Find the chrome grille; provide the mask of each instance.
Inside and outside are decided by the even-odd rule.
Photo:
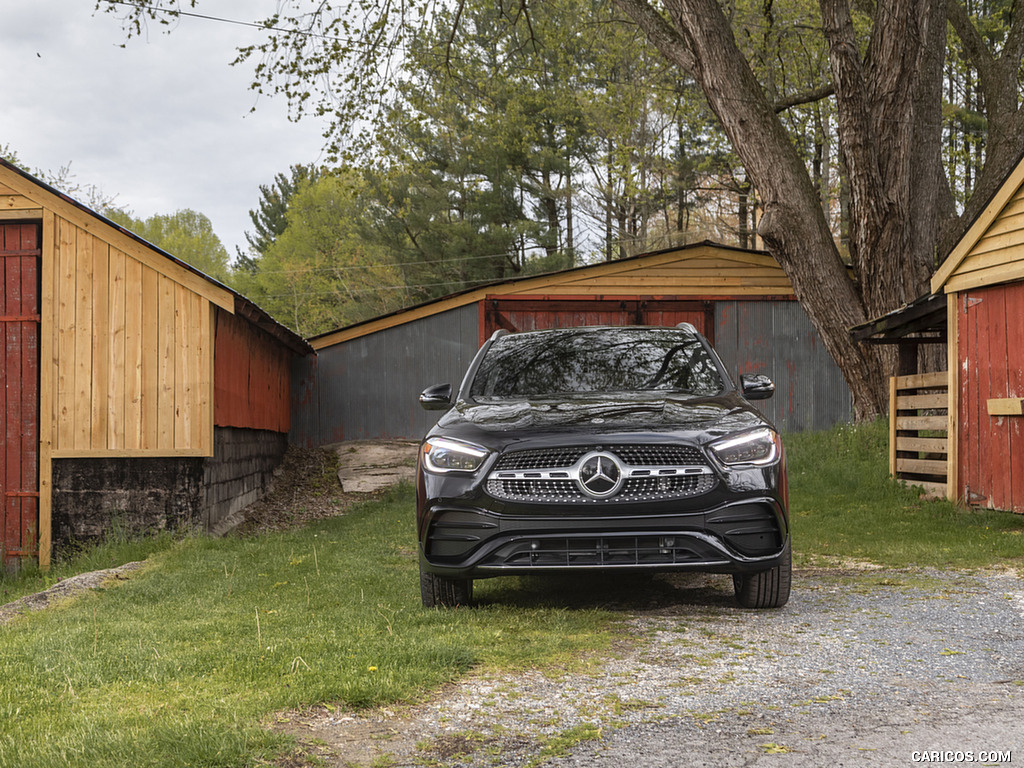
[[[500,457],[488,477],[486,487],[488,493],[498,499],[533,504],[588,504],[662,501],[691,497],[707,493],[718,481],[699,449],[691,446],[656,445],[609,446],[600,452],[612,455],[618,460],[623,477],[622,486],[610,497],[596,498],[584,492],[580,480],[580,471],[586,457],[599,449],[592,447],[543,449],[509,452]]]
[[[575,464],[591,448],[582,447],[576,448],[526,450],[502,454],[495,465],[495,470],[540,469],[547,468],[569,467]]]

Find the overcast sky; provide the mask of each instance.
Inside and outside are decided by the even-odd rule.
[[[247,212],[259,203],[259,188],[294,164],[321,160],[322,126],[312,119],[290,123],[284,100],[255,96],[247,87],[253,69],[248,65],[230,66],[236,47],[259,41],[259,31],[249,26],[183,17],[169,35],[152,25],[148,35],[126,42],[119,21],[108,13],[93,14],[94,0],[0,0],[0,146],[8,145],[27,169],[52,173],[70,165],[74,184],[97,187],[140,219],[190,208],[206,215],[233,259],[236,245],[246,248],[244,232],[253,229]],[[248,22],[261,20],[275,9],[276,0],[204,0],[195,11],[212,16]]]

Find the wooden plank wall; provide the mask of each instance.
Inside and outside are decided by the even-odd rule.
[[[991,284],[1024,278],[1024,261],[1020,254],[1021,244],[1024,240],[1024,188],[1020,188],[1010,199],[991,225],[977,241],[946,283],[945,290],[949,292],[960,291]]]
[[[56,457],[106,455],[210,455],[212,451],[212,309],[209,300],[67,219],[55,217],[52,285],[43,288],[52,304],[52,455]]]
[[[777,262],[769,256],[755,253],[733,252],[711,247],[705,247],[687,251],[683,259],[677,253],[659,255],[643,259],[606,263],[593,268],[558,274],[546,279],[542,277],[491,288],[489,292],[506,294],[525,293],[541,293],[553,295],[638,296],[690,296],[707,297],[792,296],[792,285]]]
[[[949,474],[949,439],[948,435],[949,379],[947,372],[936,372],[890,378],[889,457],[890,475],[909,484],[922,487],[931,497],[940,498],[946,497]]]
[[[290,424],[290,353],[280,344],[275,342],[242,318],[217,308],[215,317],[216,327],[214,388],[214,423],[218,426],[273,430],[279,432],[288,432]]]
[[[1024,297],[1024,281],[960,292],[955,302],[960,388],[958,452],[959,456],[959,483],[957,496],[969,504],[1024,513],[1024,417],[993,406],[1011,399],[1024,399]]]

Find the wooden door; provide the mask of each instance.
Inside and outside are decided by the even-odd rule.
[[[713,306],[710,302],[698,301],[628,299],[595,299],[552,297],[488,297],[484,303],[485,318],[481,343],[496,330],[522,331],[594,325],[626,326],[637,325],[673,326],[681,322],[690,322],[710,339],[714,326]]]
[[[40,228],[38,224],[0,224],[0,321],[5,342],[3,364],[0,368],[0,485],[0,553],[5,571],[18,570],[22,559],[37,556],[39,449],[38,425],[39,403],[39,292]]]

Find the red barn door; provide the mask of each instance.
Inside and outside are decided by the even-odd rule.
[[[484,318],[481,343],[496,330],[502,328],[511,331],[521,331],[593,325],[650,325],[673,326],[681,322],[690,322],[713,343],[714,312],[712,303],[699,300],[668,300],[541,297],[487,297],[483,303]]]
[[[38,351],[39,347],[39,287],[40,229],[37,224],[0,224],[0,320],[4,339],[3,364],[0,368],[0,471],[0,554],[5,571],[17,570],[22,558],[37,556],[39,444],[38,431],[39,389]]]

